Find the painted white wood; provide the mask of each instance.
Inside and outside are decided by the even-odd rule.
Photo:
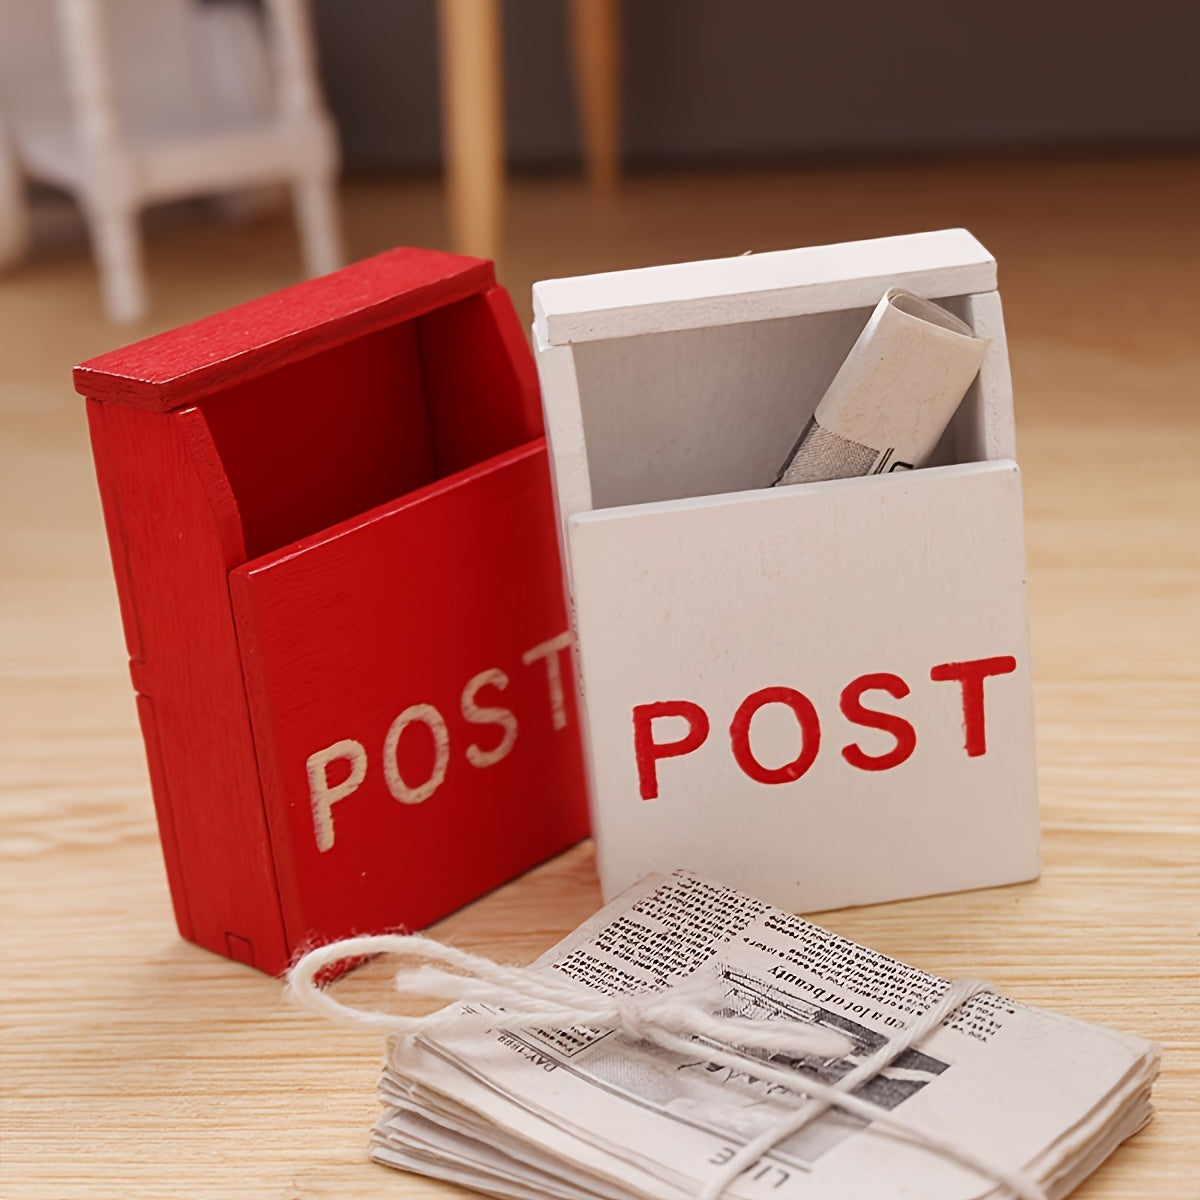
[[[574,357],[569,347],[549,347],[540,341],[536,327],[533,334],[539,380],[543,397],[554,396],[554,403],[543,405],[547,437],[553,446],[554,461],[551,477],[559,523],[560,549],[565,550],[562,534],[564,523],[570,515],[593,508],[591,483]],[[569,572],[569,561],[564,554],[564,565]]]
[[[238,5],[203,6],[175,0],[0,0],[0,100],[11,123],[17,156],[28,176],[64,188],[78,198],[92,235],[107,313],[116,321],[136,320],[146,309],[137,222],[139,212],[148,203],[194,195],[214,195],[272,182],[291,185],[307,270],[311,275],[332,270],[342,262],[334,185],[338,155],[332,124],[320,104],[304,0],[266,0],[266,32],[252,13]]]
[[[594,507],[598,508],[767,486],[774,480],[785,455],[833,378],[871,312],[865,308],[584,343],[572,347]],[[558,406],[559,396],[547,390],[543,402],[548,415]],[[556,414],[551,423],[564,425],[569,417]]]
[[[967,230],[951,229],[885,238],[545,281],[533,285],[534,323],[544,344],[557,345],[787,317],[859,307],[871,308],[889,287],[898,286],[930,299],[993,290],[996,286],[995,260]]]
[[[1036,875],[1038,833],[1019,468],[1015,464],[1011,384],[1003,319],[991,256],[962,230],[679,267],[535,286],[542,303],[534,331],[576,646],[595,828],[604,889],[611,895],[646,871],[689,867],[756,888],[783,906],[808,910],[1015,881]],[[830,383],[881,296],[896,286],[935,298],[991,342],[977,376],[931,458],[932,467],[898,475],[770,488],[783,456]],[[802,776],[768,784],[750,777],[732,754],[731,721],[746,695],[771,686],[797,689],[817,707],[822,747]],[[663,700],[702,705],[710,730],[699,749],[659,761],[661,793],[645,800],[635,754],[635,709]],[[906,696],[866,691],[865,707],[901,714],[918,733],[912,756],[878,772],[858,768],[841,754],[851,744],[876,757],[898,743],[885,730],[858,728],[842,708],[842,688],[876,671],[903,678]],[[986,754],[966,753],[961,684],[929,677],[938,664],[1011,657],[1013,669],[984,681]],[[795,756],[801,740],[792,710],[771,702],[753,720],[748,744],[768,765]],[[688,720],[652,720],[650,736],[669,741],[689,731]]]
[[[958,460],[965,461],[1016,458],[1017,454],[1011,373],[1001,299],[998,291],[963,296],[959,313],[974,329],[978,336],[990,339],[990,344],[979,375],[974,384],[975,396],[969,396],[960,410]]]
[[[534,330],[548,436],[552,449],[561,520],[579,511],[767,486],[866,323],[872,307],[552,347]],[[995,457],[1012,446],[1011,388],[1002,321],[998,306],[984,300],[978,310],[988,315],[989,352],[931,463]],[[953,296],[947,304],[960,315],[978,300]]]
[[[579,659],[587,714],[594,827],[606,897],[650,871],[685,867],[719,877],[792,910],[807,911],[1011,882],[1037,875],[1038,832],[1019,472],[1013,462],[999,461],[578,514],[567,525],[573,567]],[[810,770],[792,782],[767,784],[748,779],[732,757],[729,729],[734,712],[747,695],[770,685],[792,687],[811,699],[820,721],[820,748]],[[635,706],[684,699],[703,706],[712,726],[705,742],[690,754],[658,761],[658,798],[641,799],[633,739]],[[853,725],[840,713],[839,696],[850,680],[869,672],[893,672],[912,690],[901,700],[877,691],[863,695],[867,706],[903,715],[917,731],[910,759],[885,771],[856,770],[840,753],[850,743],[877,757],[896,744],[890,734]],[[1017,670],[985,680],[986,754],[965,754],[961,686],[929,678],[938,663],[1013,655]],[[770,705],[751,724],[751,745],[764,765],[779,766],[798,754],[798,725],[781,705]],[[675,741],[683,730],[663,721],[658,739]]]

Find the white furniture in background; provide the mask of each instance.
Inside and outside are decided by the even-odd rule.
[[[282,181],[291,187],[308,275],[336,270],[342,261],[335,185],[338,157],[336,136],[319,94],[307,13],[302,0],[264,0],[264,20],[240,4],[201,5],[183,0],[0,0],[0,264],[19,255],[25,216],[14,181],[17,166],[27,177],[65,189],[78,200],[88,225],[99,269],[105,310],[114,322],[137,320],[147,308],[138,227],[140,209],[157,201],[226,193]]]

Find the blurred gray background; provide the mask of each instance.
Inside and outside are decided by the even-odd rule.
[[[1200,144],[1200,4],[1195,0],[1146,0],[1123,4],[1020,0],[983,5],[966,0],[899,3],[805,3],[798,0],[626,0],[624,7],[623,147],[626,163],[736,162],[964,149],[1183,146]],[[327,98],[340,125],[346,166],[353,168],[431,167],[440,160],[436,24],[433,0],[313,0]],[[548,169],[575,164],[579,155],[564,6],[561,0],[504,0],[506,120],[510,164]]]

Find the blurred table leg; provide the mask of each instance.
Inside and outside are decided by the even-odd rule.
[[[443,142],[451,245],[457,252],[495,259],[499,248],[504,182],[504,143],[500,13],[499,0],[438,0],[443,110]]]
[[[0,269],[13,264],[22,257],[28,240],[29,226],[25,194],[25,180],[2,113],[0,113]]]
[[[571,34],[576,91],[578,99],[588,180],[593,189],[601,195],[610,195],[616,190],[620,167],[620,14],[618,0],[571,0]]]

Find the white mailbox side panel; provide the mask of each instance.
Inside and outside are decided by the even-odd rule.
[[[588,726],[593,815],[603,890],[609,897],[649,872],[685,868],[715,876],[791,910],[810,911],[1026,880],[1039,872],[1038,829],[1020,477],[1014,461],[950,465],[911,473],[575,513],[566,521],[579,659]]]

